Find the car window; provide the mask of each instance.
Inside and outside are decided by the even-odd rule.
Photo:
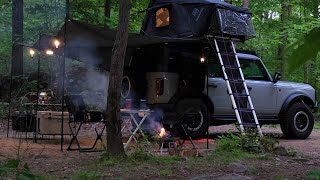
[[[239,59],[243,74],[245,79],[252,80],[263,80],[267,81],[270,80],[266,71],[264,67],[261,63],[260,61],[254,60],[243,59]]]

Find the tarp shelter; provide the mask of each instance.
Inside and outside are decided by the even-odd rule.
[[[235,6],[219,0],[151,0],[144,21],[141,31],[141,34],[152,36],[178,38],[201,37],[205,35],[215,35],[233,37],[237,37],[241,39],[247,39],[255,35],[251,19],[251,12],[245,8]]]
[[[64,51],[66,57],[72,59],[80,61],[88,65],[96,66],[105,69],[109,69],[112,52],[113,45],[116,37],[116,30],[112,30],[108,28],[104,28],[99,26],[96,26],[74,20],[70,20],[61,27],[56,36],[42,35],[34,45],[33,48],[41,50],[50,49],[54,50],[56,54],[60,54],[61,56]],[[150,37],[143,35],[132,33],[129,34],[126,61],[129,61],[132,53],[134,49],[150,45],[168,43],[178,43],[182,42],[185,43],[192,42],[193,44],[199,42],[199,40],[190,39],[186,40],[178,39],[155,37]],[[62,44],[59,49],[54,48],[53,39],[58,39],[62,42],[66,44]]]

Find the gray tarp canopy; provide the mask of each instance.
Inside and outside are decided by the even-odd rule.
[[[112,50],[116,35],[116,31],[108,28],[104,28],[97,26],[92,25],[74,20],[69,20],[66,24],[61,27],[56,36],[46,35],[42,35],[34,45],[33,48],[41,50],[50,49],[54,50],[56,54],[62,55],[63,50],[64,50],[66,57],[72,59],[80,61],[90,65],[108,67],[111,58]],[[190,42],[195,43],[195,41],[199,42],[199,40],[189,39],[188,40],[182,39],[163,38],[155,37],[150,37],[133,33],[129,34],[127,53],[127,57],[130,57],[131,52],[136,48],[146,46],[153,44],[173,43],[177,43],[181,42],[186,43]],[[55,49],[53,42],[54,39],[58,39],[62,42],[66,43],[63,49],[63,45],[59,49]],[[64,41],[64,36],[66,38]]]

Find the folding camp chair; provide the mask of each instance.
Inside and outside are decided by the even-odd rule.
[[[70,96],[65,96],[65,100],[66,106],[69,112],[70,117],[69,124],[70,129],[72,133],[72,138],[67,149],[68,150],[78,150],[81,152],[90,152],[99,151],[94,149],[99,139],[102,143],[102,135],[106,127],[105,120],[105,119],[102,112],[96,111],[87,111],[86,108],[85,104],[82,97],[79,95],[68,95]],[[103,127],[101,131],[99,131],[95,127],[96,137],[95,141],[91,147],[86,148],[82,148],[78,139],[78,136],[82,126],[85,123],[98,123],[96,122],[100,122],[104,123]],[[71,148],[71,147],[75,141],[75,144],[76,142],[77,148]],[[78,126],[77,128],[77,124],[79,124]]]

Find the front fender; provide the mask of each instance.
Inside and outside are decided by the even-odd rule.
[[[299,102],[303,102],[307,104],[310,108],[314,108],[315,106],[314,102],[309,97],[304,95],[305,94],[299,93],[295,93],[297,94],[293,94],[287,97],[287,98],[284,102],[279,113],[281,115],[286,112],[289,107],[294,103]]]

